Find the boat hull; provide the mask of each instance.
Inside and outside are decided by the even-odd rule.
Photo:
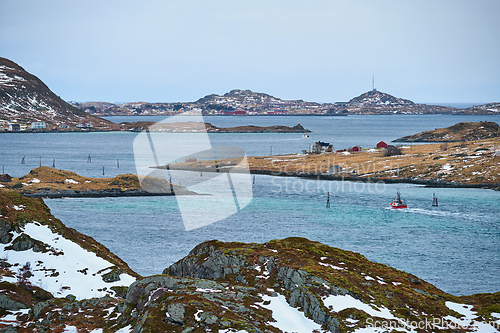
[[[407,208],[407,205],[401,205],[391,204],[391,207],[394,209],[403,209]]]

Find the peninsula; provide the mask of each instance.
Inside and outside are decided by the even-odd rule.
[[[396,147],[391,145],[385,148],[376,148],[357,150],[343,150],[334,152],[318,154],[298,154],[248,157],[248,163],[251,173],[280,176],[310,177],[315,179],[336,180],[347,180],[368,182],[379,181],[390,183],[404,182],[439,187],[474,187],[500,189],[500,137],[488,135],[488,139],[447,143],[438,143],[400,146]],[[208,165],[214,165],[209,161],[197,161],[181,163],[169,166],[174,169],[184,169],[193,171],[202,170]],[[233,165],[237,171],[237,161],[225,160],[218,160],[217,165]],[[487,128],[488,124],[484,126],[474,125],[473,128]],[[473,135],[470,139],[477,137]]]
[[[138,121],[140,122],[123,122],[119,124],[121,129],[121,130],[138,131],[149,129],[149,131],[170,132],[180,133],[187,132],[198,132],[219,133],[310,133],[311,131],[305,128],[299,123],[293,127],[278,125],[262,127],[262,126],[249,125],[232,127],[218,127],[209,123],[186,121],[188,122],[174,122],[170,123]]]
[[[82,176],[70,171],[51,168],[46,166],[42,166],[31,170],[29,174],[17,178],[4,175],[0,182],[0,188],[4,188],[13,190],[27,197],[44,198],[85,197],[112,197],[135,196],[174,195],[193,195],[197,193],[188,190],[184,187],[179,185],[170,184],[164,180],[150,177],[141,177],[140,182],[137,175],[133,174],[125,174],[119,175],[113,178],[91,178]],[[148,191],[143,190],[147,187]]]
[[[392,142],[450,142],[469,141],[486,139],[495,138],[500,136],[500,128],[498,124],[494,122],[482,121],[477,123],[469,122],[462,122],[446,128],[441,128],[412,135],[403,137],[395,140]]]

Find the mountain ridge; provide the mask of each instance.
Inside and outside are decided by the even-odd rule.
[[[346,102],[324,103],[310,102],[300,99],[286,100],[261,92],[256,92],[246,89],[234,89],[221,95],[217,94],[209,94],[193,102],[152,103],[146,102],[134,102],[119,104],[100,102],[72,103],[78,108],[97,115],[172,115],[183,113],[200,112],[205,115],[338,115],[361,114],[393,114],[397,113],[412,114],[434,114],[438,113],[451,114],[500,114],[500,103],[491,103],[462,109],[449,106],[416,103],[410,100],[396,97],[374,89],[361,94]]]

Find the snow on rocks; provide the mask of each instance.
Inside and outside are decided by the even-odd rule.
[[[79,182],[72,179],[66,179],[64,182],[68,184],[79,184]]]
[[[348,308],[355,308],[363,311],[369,315],[375,317],[382,318],[390,320],[395,320],[397,319],[387,308],[383,307],[377,308],[371,305],[365,303],[349,295],[331,295],[323,299],[323,302],[326,307],[331,307],[332,311],[339,312]]]
[[[310,319],[306,318],[303,312],[301,312],[297,309],[290,306],[283,295],[278,294],[277,298],[265,295],[262,295],[264,302],[259,304],[262,307],[272,311],[272,315],[276,322],[271,322],[270,324],[285,332],[310,333],[314,330],[318,330],[322,327]]]
[[[27,262],[31,262],[32,273],[35,275],[30,278],[30,282],[50,292],[56,297],[64,297],[71,294],[80,299],[104,296],[112,291],[108,288],[112,286],[129,286],[136,278],[124,273],[120,274],[118,281],[110,282],[105,282],[102,277],[113,270],[113,264],[99,257],[95,253],[87,251],[79,245],[55,233],[48,227],[35,222],[26,224],[23,233],[30,237],[47,245],[50,250],[43,252],[35,252],[33,248],[23,251],[7,250],[10,244],[4,244],[2,250],[8,258],[9,263],[23,265]],[[3,277],[3,279],[12,283],[16,283],[16,277]],[[14,233],[14,242],[19,233]]]

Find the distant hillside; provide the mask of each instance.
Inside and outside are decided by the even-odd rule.
[[[500,114],[500,103],[487,103],[489,104],[478,105],[465,109],[473,113],[477,113],[479,112],[493,114]]]
[[[371,90],[360,95],[352,99],[347,103],[340,104],[344,108],[343,112],[350,114],[396,114],[400,113],[405,114],[434,114],[438,113],[459,114],[474,113],[471,111],[467,111],[450,107],[440,106],[436,105],[418,104],[410,100],[395,97],[389,94],[375,90]]]
[[[447,128],[441,128],[412,135],[403,137],[393,141],[395,142],[446,142],[469,141],[493,138],[500,136],[500,131],[498,123],[484,121],[479,123],[467,122],[458,123]]]
[[[371,90],[356,97],[350,100],[349,103],[350,105],[371,106],[412,106],[416,104],[409,100],[404,99],[395,97],[389,94],[381,92],[377,90]]]
[[[0,57],[0,122],[9,123],[13,122],[29,124],[38,121],[45,122],[50,125],[56,125],[64,123],[68,125],[76,125],[83,122],[91,121],[95,127],[112,127],[113,123],[95,116],[91,115],[71,106],[54,93],[37,77],[27,72],[23,68],[12,61]]]
[[[233,101],[243,104],[271,103],[278,103],[282,102],[282,100],[273,96],[264,93],[254,92],[250,90],[244,90],[234,89],[227,93],[222,96],[215,94],[208,95],[194,102],[199,104],[216,103],[223,103]],[[298,100],[294,102],[303,102],[302,100]]]

